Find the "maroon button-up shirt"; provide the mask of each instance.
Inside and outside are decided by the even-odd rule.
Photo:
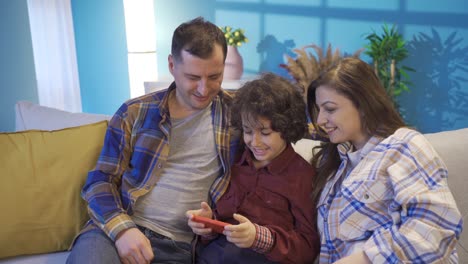
[[[283,263],[312,263],[319,251],[319,238],[316,228],[316,211],[311,199],[312,181],[315,176],[315,171],[311,165],[295,152],[290,144],[286,149],[267,166],[259,169],[254,168],[251,151],[246,149],[239,162],[233,165],[230,185],[225,193],[216,204],[215,215],[217,219],[234,224],[239,224],[233,217],[234,212],[246,217],[253,223],[266,227],[271,231],[273,238],[273,246],[270,251],[266,253],[266,257],[271,260]]]

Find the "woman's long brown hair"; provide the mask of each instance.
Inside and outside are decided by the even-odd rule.
[[[312,82],[308,88],[308,95],[307,99],[308,109],[313,122],[314,126],[317,131],[321,131],[316,122],[318,116],[319,110],[316,104],[316,97],[315,92],[318,87],[325,86],[330,89],[335,89],[335,91],[349,99],[359,112],[363,131],[372,136],[387,137],[393,134],[397,129],[405,126],[404,122],[384,88],[370,65],[360,59],[354,58],[345,58],[320,75],[317,79]],[[326,142],[318,147],[314,148],[314,155],[312,159],[312,164],[317,170],[315,181],[313,196],[314,201],[318,202],[319,196],[327,181],[334,176],[341,162],[337,148],[337,144]]]

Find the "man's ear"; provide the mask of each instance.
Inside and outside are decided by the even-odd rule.
[[[168,68],[172,76],[173,74],[174,68],[175,66],[174,62],[174,58],[171,53],[170,55],[169,53],[168,58]]]

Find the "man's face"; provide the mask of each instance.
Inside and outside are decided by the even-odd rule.
[[[176,85],[176,97],[178,105],[188,112],[198,111],[207,107],[220,90],[223,77],[224,65],[224,58],[222,49],[220,45],[215,45],[213,52],[210,57],[206,59],[202,59],[182,50],[180,61],[176,61],[172,55],[169,56],[169,69],[174,78]]]

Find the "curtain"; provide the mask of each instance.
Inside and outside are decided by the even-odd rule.
[[[39,99],[40,104],[46,106],[73,112],[82,112],[77,64],[71,6],[71,0],[28,0],[28,8],[33,48],[37,83]]]

